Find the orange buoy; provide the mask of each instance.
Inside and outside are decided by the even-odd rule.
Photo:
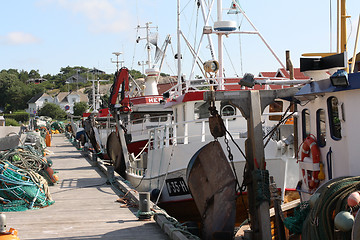
[[[50,134],[46,134],[45,141],[47,147],[50,147],[51,145],[51,135]]]
[[[4,213],[0,213],[0,240],[20,240],[17,236],[17,230],[12,228],[9,229],[9,231],[6,231],[6,215]]]

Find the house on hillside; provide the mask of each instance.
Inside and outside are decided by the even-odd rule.
[[[87,79],[79,74],[75,74],[66,79],[66,83],[87,83]]]
[[[290,75],[288,71],[287,72],[285,68],[279,68],[277,72],[260,72],[258,76],[260,77],[273,78],[290,78]],[[300,73],[300,68],[294,68],[294,78],[298,80],[306,80],[310,78],[306,76],[301,72]]]
[[[97,75],[103,74],[107,74],[103,71],[95,68],[91,69],[87,72],[89,73]]]
[[[70,113],[73,113],[73,108],[75,103],[80,102],[84,102],[88,103],[88,99],[87,95],[81,92],[60,92],[54,97],[53,97],[46,93],[41,93],[36,95],[30,99],[27,103],[28,103],[28,108],[25,110],[32,116],[33,116],[37,114],[38,110],[42,108],[45,103],[54,103],[60,106],[60,108]]]
[[[45,103],[53,103],[54,101],[54,100],[51,96],[46,93],[39,93],[33,97],[27,102],[28,106],[29,107],[25,110],[31,115],[36,115],[37,111],[41,108],[42,108]]]
[[[27,80],[26,83],[27,84],[35,83],[36,84],[37,84],[41,83],[48,80],[44,78],[39,77],[41,78],[32,78]]]
[[[88,103],[89,100],[87,95],[81,92],[60,92],[59,94],[55,96],[54,101],[55,104],[59,105],[61,109],[63,109],[68,112],[73,113],[73,108],[75,103],[80,102],[84,102]]]

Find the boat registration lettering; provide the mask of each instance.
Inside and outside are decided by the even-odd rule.
[[[169,195],[170,196],[174,196],[190,194],[188,188],[185,183],[184,179],[181,177],[177,178],[168,179],[166,180],[166,184]]]

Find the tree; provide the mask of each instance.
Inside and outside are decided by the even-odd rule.
[[[41,116],[46,116],[50,117],[54,119],[59,119],[57,120],[65,119],[67,115],[65,111],[63,110],[57,105],[53,103],[47,103],[39,110],[38,114]]]
[[[134,78],[132,79],[136,79],[145,77],[141,72],[133,69],[131,70],[129,70],[129,74]]]
[[[36,78],[40,78],[39,70],[31,70],[29,73],[29,78],[33,78],[32,79]]]
[[[77,116],[82,116],[83,112],[84,114],[88,108],[88,104],[85,102],[76,102],[74,105],[74,115]]]

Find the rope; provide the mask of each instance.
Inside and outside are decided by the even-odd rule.
[[[165,182],[167,178],[168,173],[172,158],[173,158],[174,147],[176,144],[176,143],[172,145],[172,149],[169,161],[167,168],[167,169],[164,179],[162,186],[160,190],[160,192],[155,203],[155,205],[157,205],[159,201],[161,195],[164,187],[165,186]]]
[[[0,204],[0,211],[6,212],[9,211],[24,211],[30,208],[38,208],[45,207],[54,203],[51,197],[49,190],[47,181],[40,175],[32,170],[21,169],[13,165],[7,161],[0,161],[0,198],[2,202],[7,204]]]
[[[317,240],[323,239],[327,239],[331,240],[335,239],[334,232],[335,227],[334,226],[333,217],[341,211],[347,211],[351,209],[347,205],[347,198],[349,194],[360,189],[360,177],[344,177],[334,180],[330,181],[320,187],[317,191],[320,195],[313,207],[310,211],[304,223],[302,231],[302,235],[303,239],[313,239]],[[338,232],[336,234],[336,239],[345,239],[344,236],[347,236],[348,233]],[[337,235],[343,235],[342,237]]]

